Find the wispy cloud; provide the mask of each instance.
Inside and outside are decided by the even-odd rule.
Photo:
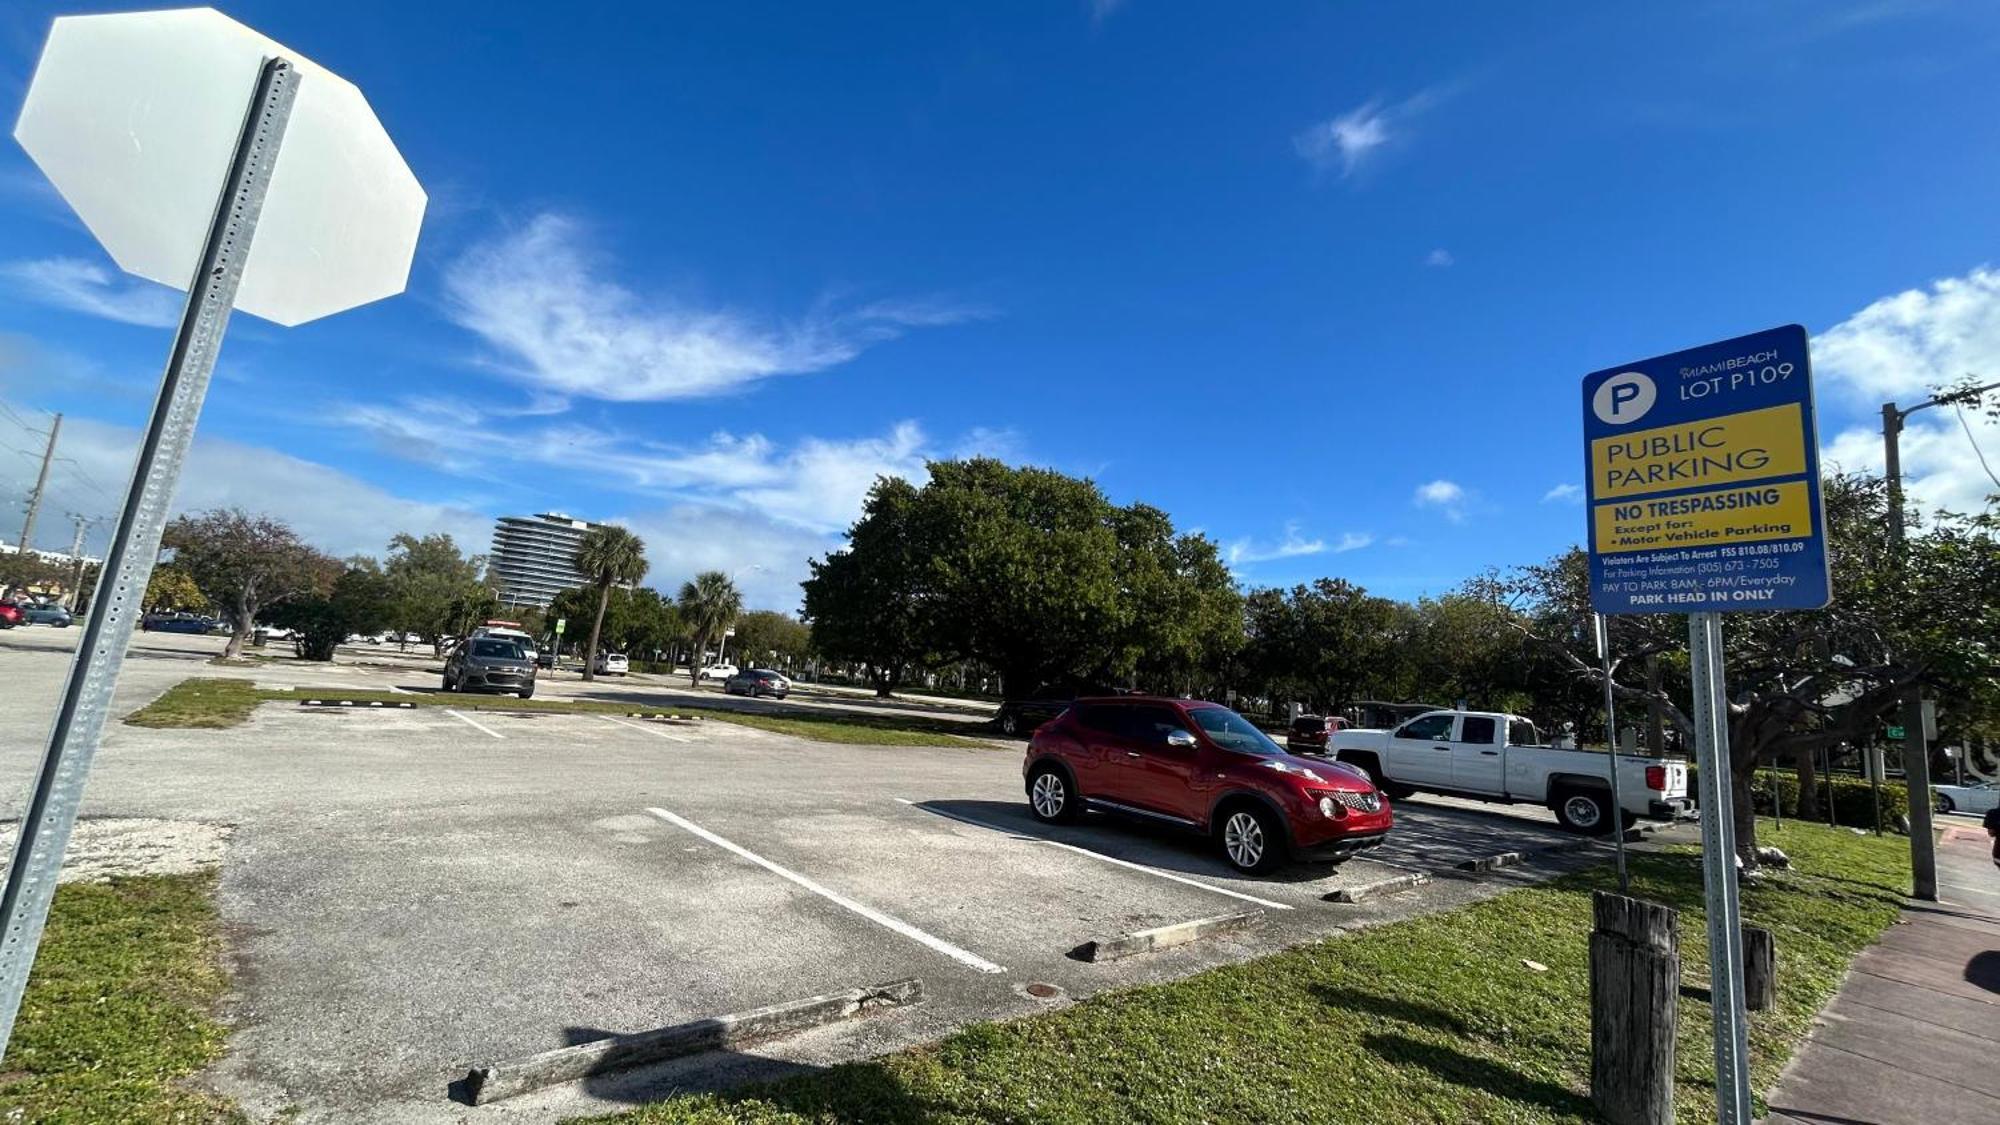
[[[1449,268],[1455,265],[1455,258],[1450,251],[1443,248],[1436,248],[1429,252],[1424,259],[1424,265],[1434,268]]]
[[[1351,177],[1387,148],[1409,138],[1415,119],[1458,93],[1468,82],[1461,81],[1424,89],[1406,100],[1392,104],[1376,97],[1344,113],[1316,123],[1293,135],[1294,151],[1317,171]]]
[[[1284,526],[1282,539],[1276,543],[1262,544],[1250,537],[1235,540],[1226,547],[1225,555],[1231,565],[1252,564],[1283,559],[1330,553],[1338,554],[1365,548],[1375,542],[1372,533],[1346,532],[1331,544],[1322,537],[1306,538],[1301,532],[1298,521],[1288,521]]]
[[[1555,485],[1542,495],[1541,502],[1545,504],[1559,503],[1566,504],[1581,504],[1584,499],[1584,489],[1578,484],[1565,482]]]
[[[152,327],[169,327],[177,322],[185,300],[179,293],[151,282],[128,277],[94,261],[79,258],[59,257],[0,262],[0,285],[25,300],[124,323]]]
[[[1087,0],[1087,5],[1093,25],[1100,24],[1125,7],[1127,0]]]
[[[1458,522],[1464,519],[1470,494],[1462,485],[1447,479],[1436,479],[1421,485],[1414,492],[1413,501],[1418,507],[1432,509],[1442,512],[1451,522]]]
[[[846,310],[825,301],[794,321],[774,322],[727,309],[705,308],[668,300],[648,300],[603,275],[589,251],[587,231],[574,218],[544,213],[519,229],[474,247],[446,268],[445,287],[451,319],[482,337],[494,350],[494,365],[504,374],[549,393],[617,401],[669,400],[723,394],[771,376],[816,372],[847,362],[868,348],[918,328],[942,326],[990,315],[990,310],[936,300],[879,301]]]

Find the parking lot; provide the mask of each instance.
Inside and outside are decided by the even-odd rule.
[[[1019,746],[926,748],[822,744],[715,721],[680,724],[609,716],[491,712],[466,708],[339,709],[267,704],[246,725],[222,731],[110,729],[85,813],[233,824],[220,887],[235,982],[232,1050],[213,1078],[260,1116],[298,1105],[303,1119],[544,1119],[657,1094],[845,1059],[935,1037],[954,1026],[1268,952],[1354,926],[1462,901],[1584,859],[1573,852],[1475,879],[1448,874],[1417,890],[1345,905],[1326,900],[1333,891],[1498,853],[1574,845],[1540,810],[1505,811],[1419,800],[1403,803],[1391,844],[1336,869],[1306,866],[1263,879],[1236,876],[1205,841],[1103,819],[1055,829],[1030,820],[1021,794]],[[547,1091],[473,1110],[447,1100],[447,1084],[471,1067],[581,1041],[909,977],[925,982],[925,1001],[739,1054],[688,1059],[633,1077]],[[1133,931],[1247,910],[1261,915],[1250,929],[1127,960],[1085,963],[1073,950]],[[29,699],[51,699],[63,665],[57,652],[0,651]],[[39,735],[16,713],[7,722],[9,801],[19,801]],[[151,690],[207,669],[161,656],[131,665]]]

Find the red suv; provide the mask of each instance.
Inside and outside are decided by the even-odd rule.
[[[1294,757],[1233,710],[1206,702],[1135,696],[1081,699],[1033,734],[1023,765],[1030,810],[1037,820],[1053,823],[1074,821],[1086,808],[1142,816],[1213,836],[1229,863],[1241,871],[1265,874],[1289,860],[1340,860],[1381,843],[1393,821],[1388,801],[1361,772],[1340,764]]]

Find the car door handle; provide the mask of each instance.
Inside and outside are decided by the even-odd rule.
[[[1452,748],[1449,746],[1438,745],[1440,746],[1434,746],[1434,750],[1439,751],[1450,752]]]
[[[1130,758],[1140,758],[1144,756],[1140,752],[1130,751],[1126,751],[1126,756]]]
[[[1498,756],[1499,752],[1496,750],[1486,750],[1480,752],[1482,756]]]

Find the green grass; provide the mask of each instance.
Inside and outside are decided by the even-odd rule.
[[[524,700],[509,695],[405,694],[371,691],[293,691],[261,690],[245,679],[196,678],[184,681],[124,720],[133,725],[161,728],[214,728],[234,726],[246,720],[258,705],[267,702],[293,703],[303,698],[445,706],[468,710],[525,710],[541,712],[624,715],[638,710],[700,715],[704,720],[730,723],[821,742],[889,746],[984,746],[988,744],[951,733],[965,725],[919,716],[904,717],[861,713],[772,715],[687,706],[677,703],[654,705],[594,701]]]
[[[151,703],[128,716],[124,722],[143,727],[166,728],[225,728],[243,723],[268,694],[259,692],[251,681],[231,678],[192,678],[175,685]]]
[[[58,890],[9,1050],[0,1068],[0,1120],[54,1123],[111,1122],[232,1122],[244,1120],[228,1102],[183,1083],[223,1053],[225,1030],[210,1014],[224,987],[211,873],[118,879],[104,884],[70,884]]]
[[[1589,1122],[1588,940],[1591,890],[1616,886],[1609,870],[1594,870],[1455,910],[1396,923],[1175,982],[1102,995],[1057,1013],[965,1029],[932,1046],[728,1094],[681,1097],[601,1120],[624,1123],[935,1122],[1264,1121]],[[1753,1086],[1767,1089],[1856,954],[1896,919],[1907,858],[1905,843],[1789,823],[1761,840],[1787,849],[1798,866],[1744,892],[1746,918],[1776,931],[1780,999],[1774,1010],[1752,1014]],[[1699,858],[1685,851],[1632,857],[1635,894],[1679,907],[1684,984],[1704,990],[1708,978]],[[1713,1120],[1710,1008],[1701,999],[1683,994],[1675,1076],[1680,1120]],[[1523,958],[1548,965],[1546,973],[1528,969]]]

